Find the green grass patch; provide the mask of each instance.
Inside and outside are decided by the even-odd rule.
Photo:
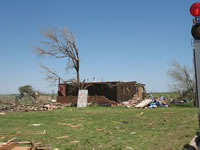
[[[56,148],[63,150],[68,150],[66,149],[75,150],[80,149],[87,150],[91,149],[104,150],[122,150],[129,149],[126,147],[131,147],[137,150],[173,150],[182,149],[185,144],[189,143],[189,142],[195,134],[198,128],[198,119],[197,114],[198,110],[196,108],[186,107],[175,107],[151,109],[137,109],[133,107],[127,109],[123,107],[99,107],[95,106],[93,107],[81,108],[69,107],[59,110],[54,111],[38,112],[14,113],[8,113],[0,116],[0,141],[5,141],[16,136],[18,140],[26,141],[31,140],[41,141],[44,144],[49,144]],[[58,137],[62,137],[64,136],[68,136],[68,138],[63,138],[57,139]],[[39,126],[34,126],[31,124],[42,124]],[[47,132],[41,135],[45,131]]]

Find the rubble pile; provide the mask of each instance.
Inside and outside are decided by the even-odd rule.
[[[120,103],[120,105],[127,106],[136,106],[138,102],[136,99],[131,99],[127,101],[125,101]]]
[[[0,112],[22,112],[37,111],[47,111],[51,110],[60,109],[64,108],[64,105],[59,103],[45,103],[47,104],[39,105],[13,105],[15,104],[9,105],[1,105],[0,108]]]
[[[175,104],[177,104],[188,103],[189,101],[185,99],[172,99],[170,102],[170,103]]]
[[[153,96],[149,98],[144,100],[138,104],[137,103],[136,108],[150,108],[165,107],[169,107],[168,102],[168,101],[165,97],[161,96],[160,98],[154,98]]]
[[[146,99],[144,100],[140,103],[135,106],[137,108],[143,108],[149,105],[153,102],[152,99]]]
[[[126,106],[124,107],[128,108],[132,106],[135,106],[137,108],[156,108],[160,106],[163,107],[169,107],[168,104],[169,103],[168,99],[167,99],[163,96],[162,96],[158,98],[156,98],[150,95],[148,98],[141,101],[142,100],[138,100],[134,98],[127,101],[122,102],[119,104],[117,105],[122,106]]]

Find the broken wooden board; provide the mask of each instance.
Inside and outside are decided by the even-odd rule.
[[[17,146],[19,144],[17,143],[11,143],[4,145],[0,147],[0,150],[11,150]]]
[[[12,149],[13,150],[30,150],[32,148],[29,146],[18,146]]]
[[[41,142],[36,142],[38,143],[29,141],[19,142],[15,142],[13,141],[17,138],[13,138],[9,140],[5,143],[0,143],[0,150],[52,150],[52,147],[50,146],[41,145]],[[31,146],[17,146],[20,144],[28,144]]]

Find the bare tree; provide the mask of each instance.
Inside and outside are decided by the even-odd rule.
[[[193,100],[194,105],[196,105],[195,90],[196,86],[195,82],[195,78],[194,69],[189,67],[190,66],[183,66],[179,64],[179,63],[174,60],[173,60],[170,65],[172,67],[167,73],[173,82],[173,84],[171,86],[172,89],[176,91],[183,97],[187,97]]]
[[[46,78],[45,79],[51,83],[53,84],[51,85],[55,85],[59,79],[60,80],[63,82],[67,82],[63,79],[53,70],[44,65],[41,64],[40,66],[43,70],[42,73],[44,73]]]
[[[35,51],[37,52],[38,56],[47,55],[57,58],[59,58],[66,59],[66,70],[73,69],[75,69],[76,73],[76,84],[80,87],[79,67],[80,58],[79,57],[79,51],[77,47],[75,37],[73,33],[71,32],[65,27],[61,29],[54,27],[50,28],[46,28],[46,30],[42,31],[42,35],[48,40],[44,41],[41,41],[40,44],[42,45],[35,47]],[[55,80],[59,78],[59,77],[56,72],[51,70],[47,67],[43,65],[40,66],[45,70],[46,74],[50,74],[46,76],[49,80],[51,79]]]

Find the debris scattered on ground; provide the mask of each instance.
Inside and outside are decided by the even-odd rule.
[[[188,103],[189,101],[190,100],[183,99],[173,99],[169,102],[173,104],[177,104]]]
[[[0,115],[5,115],[5,113],[4,112],[0,112]]]
[[[136,132],[132,132],[129,134],[136,134]]]
[[[127,101],[125,101],[120,103],[123,105],[129,105],[129,102]]]
[[[11,139],[6,142],[8,144],[15,140],[17,138],[15,137]]]
[[[130,108],[133,106],[135,106],[137,108],[150,108],[165,107],[169,107],[169,105],[167,104],[173,103],[177,104],[178,103],[185,103],[189,101],[187,100],[182,99],[180,100],[169,100],[163,96],[157,97],[156,98],[150,94],[147,99],[141,100],[137,99],[137,97],[133,97],[133,98],[127,101],[119,102],[121,103],[116,103],[113,101],[109,100],[104,97],[101,99],[100,100],[101,96],[98,101],[92,100],[88,101],[88,103],[93,104],[95,103],[100,106],[125,106],[125,108]],[[71,103],[66,103],[68,104],[62,103],[57,103],[56,100],[52,99],[50,103],[41,104],[27,105],[20,104],[18,105],[12,104],[8,104],[0,105],[0,115],[5,115],[5,112],[20,112],[39,111],[48,111],[57,109],[61,109],[65,107],[66,106],[73,106],[73,104]]]
[[[70,137],[68,136],[63,136],[59,137],[56,137],[56,139],[64,139]]]
[[[70,141],[69,144],[79,143],[81,141]]]
[[[163,96],[159,97],[160,98],[155,98],[153,96],[149,97],[149,98],[142,101],[138,104],[137,103],[136,108],[150,108],[165,107],[169,107],[168,103],[169,103],[167,99]]]
[[[105,128],[100,129],[102,128],[97,128],[96,131],[105,131]]]
[[[0,115],[3,115],[3,112],[22,112],[37,111],[48,111],[57,109],[61,109],[64,108],[65,105],[58,103],[45,103],[47,104],[39,105],[13,105],[15,104],[7,105],[0,105],[0,113],[1,113]]]
[[[68,123],[57,123],[58,125],[69,126],[73,128],[75,128],[80,127],[81,124],[72,123],[74,124]]]
[[[118,130],[121,128],[117,126],[118,127],[113,127]]]
[[[146,99],[144,100],[140,103],[136,105],[136,108],[143,108],[147,106],[153,102],[152,99]]]
[[[131,147],[125,147],[129,150],[135,150]]]
[[[17,138],[15,137],[11,139],[4,143],[0,143],[0,150],[52,150],[52,147],[47,145],[41,145],[41,142],[24,141],[21,142],[15,139]]]
[[[127,101],[121,102],[120,105],[122,105],[126,107],[126,108],[130,108],[132,106],[137,106],[135,105],[139,102],[137,100],[133,98],[134,99],[131,99]]]
[[[139,117],[143,115],[145,113],[143,112],[140,113],[135,116],[138,117]]]
[[[119,124],[118,123],[120,122],[114,121],[111,122]]]
[[[32,126],[40,126],[42,124],[32,124]]]
[[[151,126],[156,122],[154,121],[150,123],[147,125]]]
[[[44,132],[35,133],[38,134],[42,135],[46,134],[46,130],[42,131]]]

